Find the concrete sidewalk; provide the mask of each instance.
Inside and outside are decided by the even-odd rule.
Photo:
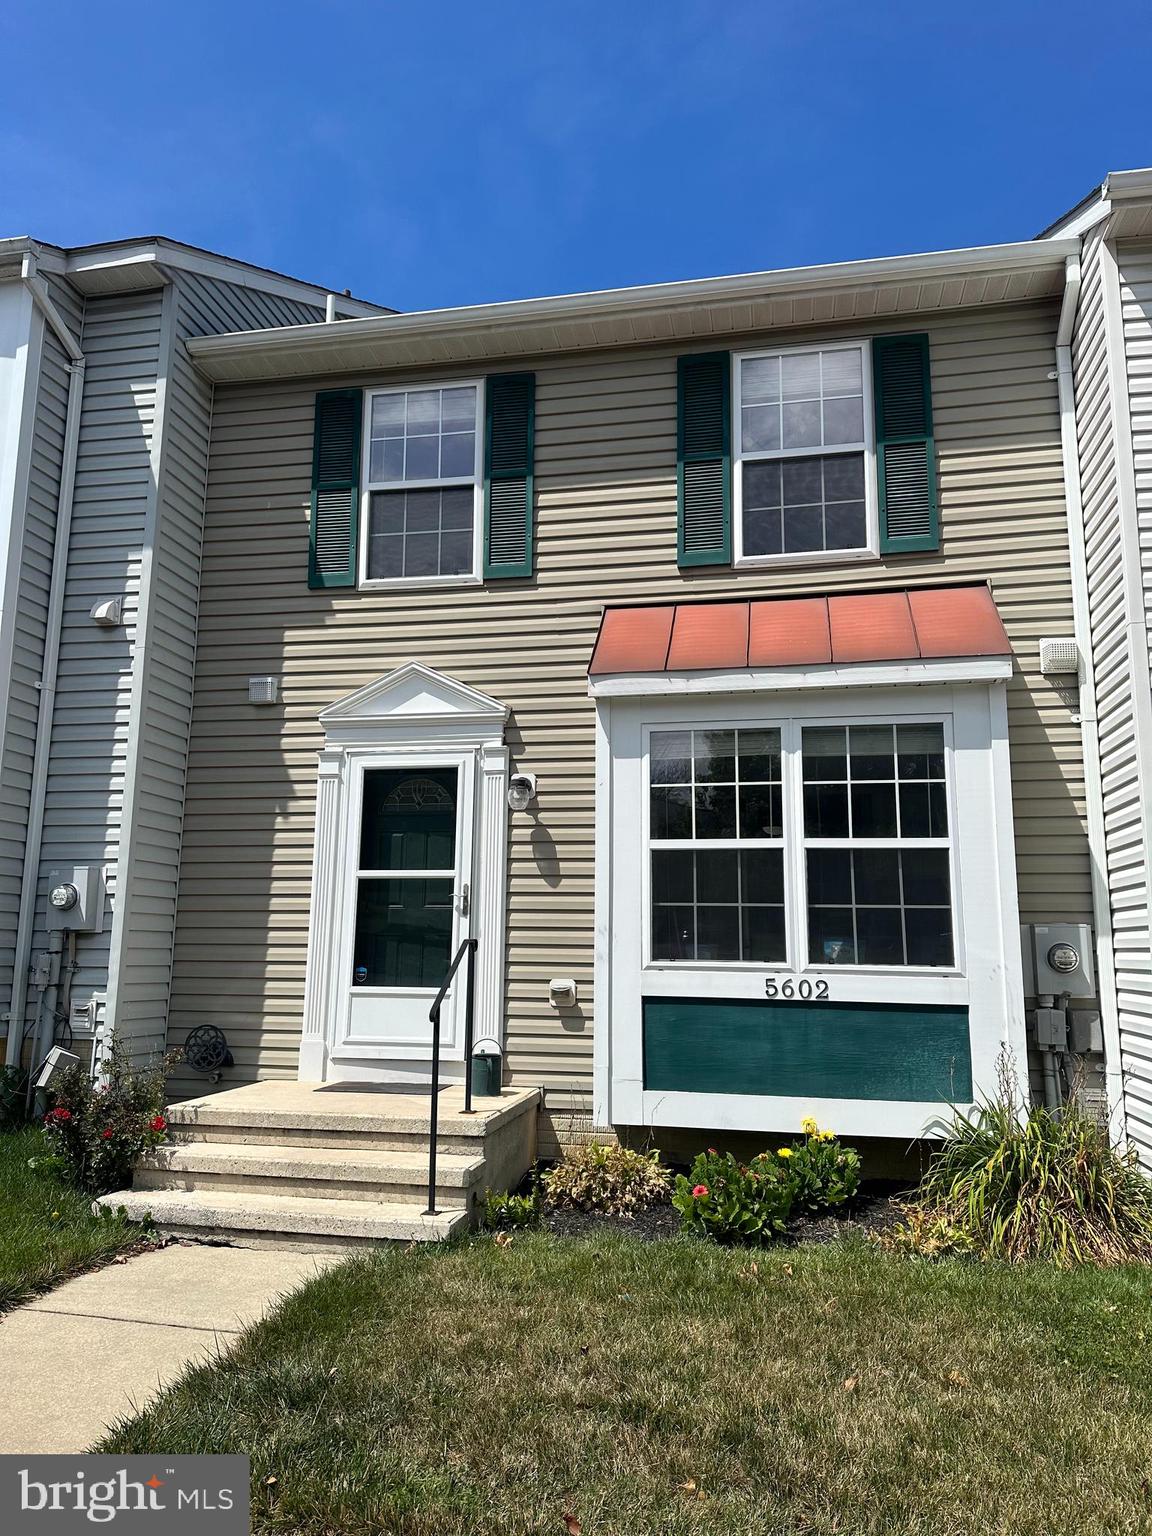
[[[189,1365],[227,1349],[232,1339],[282,1297],[345,1256],[173,1244],[73,1279],[0,1319],[0,1453],[80,1452],[89,1448],[114,1421],[138,1408]]]

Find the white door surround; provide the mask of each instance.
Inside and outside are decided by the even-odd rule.
[[[466,902],[457,891],[452,944],[470,935],[479,940],[476,964],[475,1039],[503,1041],[508,752],[503,739],[507,708],[486,695],[412,661],[329,706],[318,717],[326,739],[319,761],[312,887],[303,1030],[298,1070],[301,1081],[427,1081],[431,1041],[407,1024],[399,1033],[374,1024],[371,997],[354,991],[352,954],[359,819],[364,771],[374,768],[457,768],[460,800],[458,869],[470,888]],[[442,1041],[445,1077],[464,1073],[462,996],[444,1009]],[[408,1009],[412,1020],[419,1016],[415,1003]]]

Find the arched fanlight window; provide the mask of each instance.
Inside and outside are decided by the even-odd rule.
[[[383,803],[390,808],[440,808],[454,806],[452,797],[443,785],[427,777],[413,776],[402,780],[387,793]]]

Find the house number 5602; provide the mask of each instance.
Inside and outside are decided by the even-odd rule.
[[[767,978],[765,984],[766,996],[770,998],[799,999],[805,1000],[818,999],[827,999],[829,995],[829,985],[827,981],[819,979],[814,982],[806,977],[794,982],[790,977],[780,981],[775,978]]]

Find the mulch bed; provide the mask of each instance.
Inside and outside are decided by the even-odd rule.
[[[897,1198],[902,1189],[890,1184],[866,1186],[855,1199],[840,1211],[812,1218],[797,1218],[781,1241],[792,1244],[833,1242],[846,1236],[882,1232],[899,1221],[900,1211]],[[680,1231],[679,1215],[670,1202],[663,1202],[628,1217],[618,1217],[599,1212],[565,1208],[545,1212],[542,1227],[558,1237],[584,1238],[594,1237],[606,1231],[620,1232],[644,1241],[663,1241],[677,1236]]]

